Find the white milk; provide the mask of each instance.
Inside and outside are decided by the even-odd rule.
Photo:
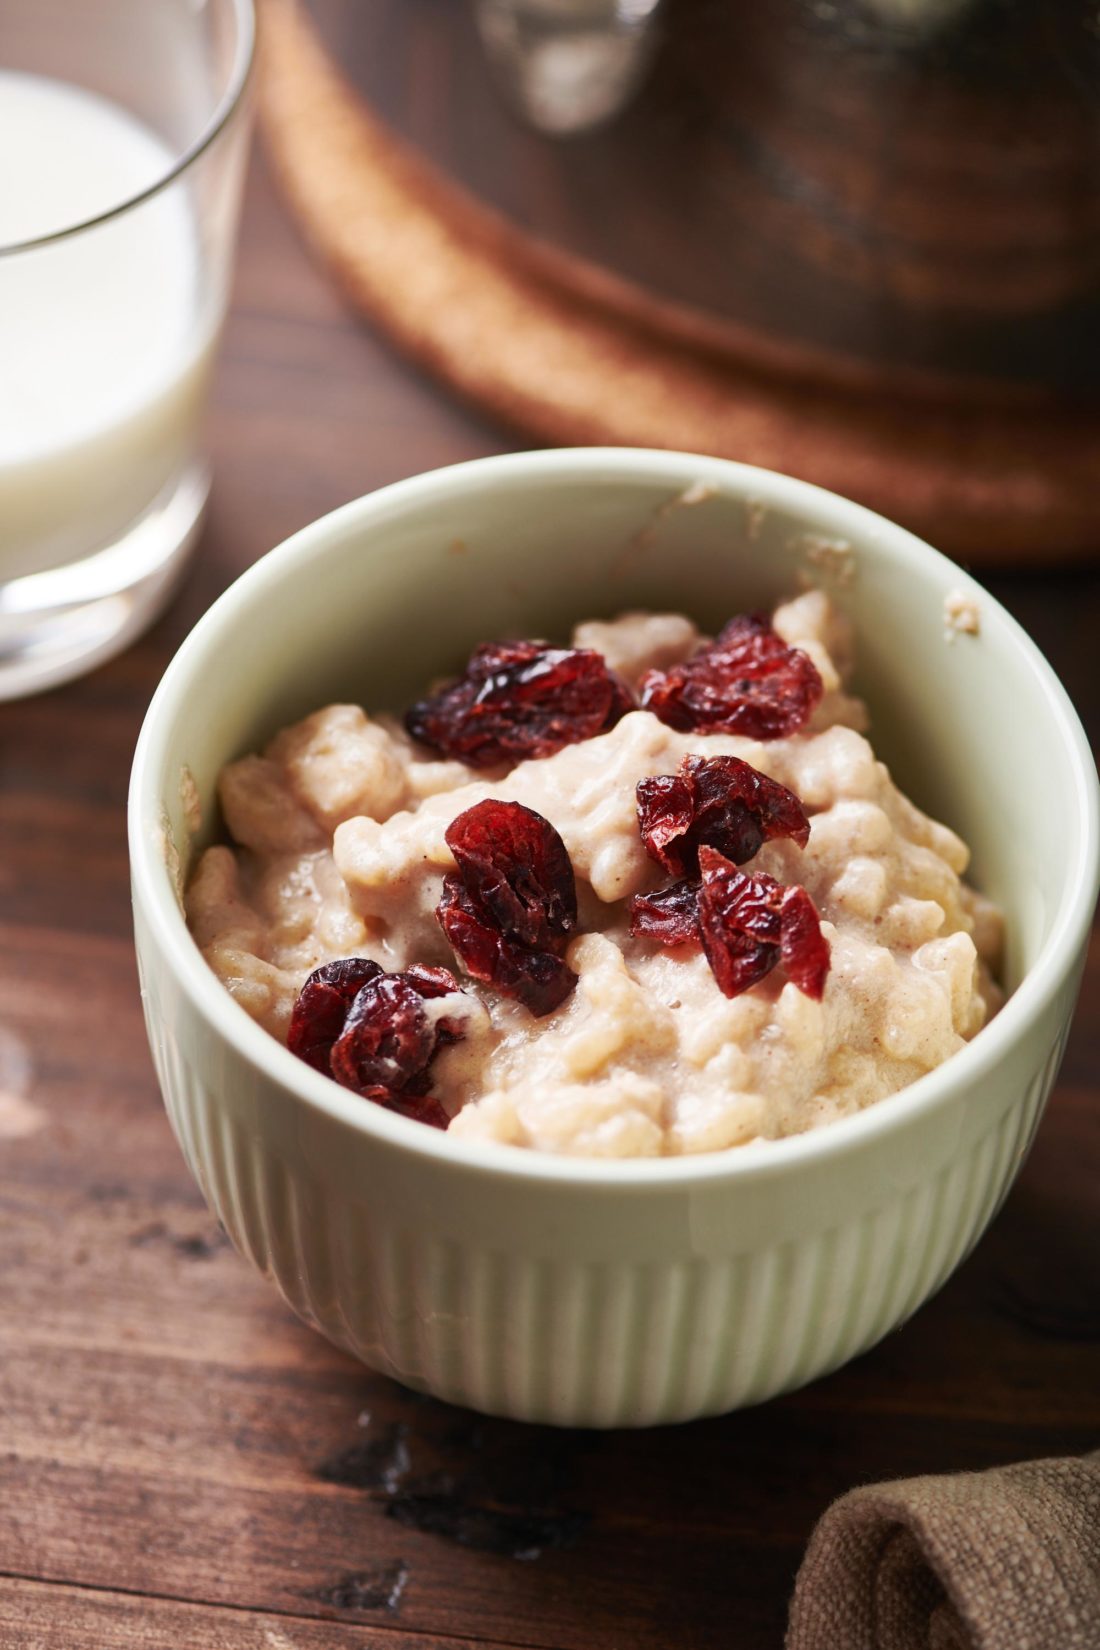
[[[0,580],[52,567],[91,553],[118,538],[191,461],[210,361],[212,328],[203,313],[200,248],[184,184],[176,187],[100,226],[31,251],[0,254]],[[0,249],[82,223],[127,201],[165,176],[175,157],[157,136],[116,105],[58,80],[0,71]]]

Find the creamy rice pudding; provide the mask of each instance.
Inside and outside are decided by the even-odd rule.
[[[878,1102],[942,1063],[980,1029],[1002,1000],[993,978],[1002,939],[999,912],[964,882],[968,848],[899,793],[866,737],[867,709],[847,691],[853,648],[846,621],[816,590],[781,606],[772,617],[775,658],[813,682],[796,732],[753,734],[694,690],[691,662],[710,658],[699,631],[682,615],[640,613],[578,625],[572,645],[615,674],[601,725],[548,754],[514,760],[493,744],[461,757],[432,751],[434,699],[410,713],[418,739],[397,719],[341,704],[320,710],[222,771],[218,793],[232,846],[211,846],[199,859],[185,896],[189,925],[210,966],[250,1016],[285,1042],[307,976],[338,959],[363,959],[357,973],[311,988],[315,1025],[291,1033],[305,1059],[337,1073],[338,1062],[318,1012],[349,1028],[356,1013],[374,1038],[366,1052],[350,1038],[339,1079],[387,1104],[379,1076],[394,1050],[377,1029],[383,1012],[415,1031],[422,1057],[395,1105],[462,1136],[585,1156],[648,1156],[715,1151],[814,1128]],[[531,862],[537,889],[517,916],[478,858],[476,825],[547,829]],[[725,784],[732,774],[745,795],[694,821],[702,784]],[[576,903],[539,894],[542,859],[555,889],[571,864]],[[652,911],[673,913],[672,944],[653,936]],[[632,708],[640,687],[651,708]]]

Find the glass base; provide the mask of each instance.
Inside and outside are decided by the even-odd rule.
[[[168,600],[194,546],[209,492],[210,478],[206,467],[195,465],[162,494],[122,539],[81,562],[0,583],[0,701],[24,697],[83,675],[125,648],[154,621]]]

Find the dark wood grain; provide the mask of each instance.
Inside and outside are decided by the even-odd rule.
[[[128,763],[145,705],[174,646],[216,594],[262,551],[320,512],[381,482],[506,446],[508,438],[458,409],[351,320],[296,246],[259,159],[249,189],[237,298],[220,370],[212,433],[219,482],[200,559],[172,611],[135,649],[80,684],[0,711],[0,1573],[0,1648],[195,1650],[409,1650],[422,1640],[592,1650],[621,1646],[776,1650],[794,1574],[811,1525],[832,1497],[858,1481],[1087,1449],[1100,1435],[1100,1254],[1096,1241],[1100,1163],[1100,947],[1095,947],[1061,1081],[1027,1167],[992,1231],[940,1295],[877,1350],[800,1394],[721,1420],[639,1434],[564,1434],[488,1421],[418,1398],[367,1372],[302,1327],[225,1244],[190,1180],[162,1112],[143,1034],[130,937],[124,820]],[[1100,681],[1094,665],[1100,576],[993,581],[1062,670],[1094,733],[1100,732]]]
[[[0,1581],[0,1650],[56,1650],[59,1645],[87,1650],[376,1650],[380,1636],[366,1628],[289,1620],[276,1614],[219,1610],[134,1596],[21,1581]],[[424,1639],[395,1631],[385,1636],[386,1650],[422,1650]],[[436,1650],[468,1650],[470,1639],[431,1640]],[[64,1640],[58,1636],[58,1622],[63,1622]]]

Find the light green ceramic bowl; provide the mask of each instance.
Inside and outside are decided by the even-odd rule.
[[[239,1250],[268,1275],[298,1315],[369,1364],[411,1386],[487,1412],[568,1425],[640,1425],[688,1419],[761,1400],[839,1366],[903,1321],[946,1279],[989,1222],[1024,1158],[1060,1059],[1075,999],[1098,878],[1097,779],[1083,731],[1053,672],[1013,620],[960,569],[895,525],[814,487],[736,464],[665,452],[581,450],[504,456],[425,475],[368,496],[307,528],[247,572],[201,621],[171,664],[150,708],[135,758],[130,804],[135,926],[148,1031],[169,1114],[193,1174]],[[336,698],[399,708],[430,678],[461,664],[474,642],[503,634],[565,634],[573,621],[634,606],[685,609],[706,627],[792,592],[832,542],[852,548],[855,577],[833,591],[858,626],[860,690],[871,704],[875,745],[913,797],[972,843],[974,879],[1007,913],[1007,1006],[963,1052],[898,1096],[820,1131],[727,1154],[621,1163],[578,1161],[451,1139],[360,1101],[298,1061],[248,1019],[206,967],[180,915],[176,874],[193,856],[184,774],[192,776],[210,833],[217,771],[288,721]],[[944,596],[958,589],[977,599],[981,634],[944,640]]]

